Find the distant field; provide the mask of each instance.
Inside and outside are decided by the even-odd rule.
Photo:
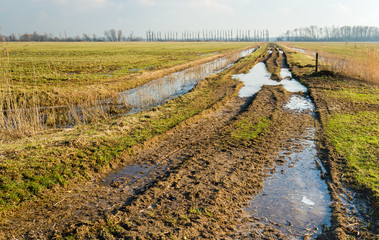
[[[12,86],[14,91],[32,89],[38,86],[38,91],[45,92],[49,95],[53,93],[57,94],[63,90],[63,96],[84,86],[106,83],[108,88],[112,88],[115,81],[133,74],[139,74],[143,72],[166,68],[204,58],[249,46],[252,43],[128,43],[50,43],[25,42],[21,43],[0,43],[1,58],[0,73],[2,85]]]
[[[298,48],[306,49],[314,51],[314,52],[319,51],[328,52],[326,53],[341,55],[339,56],[356,57],[358,53],[360,57],[365,57],[365,50],[370,49],[375,49],[379,50],[379,43],[362,43],[342,42],[344,43],[338,42],[292,42],[287,44],[289,45]]]
[[[140,72],[148,70],[159,69],[195,60],[206,57],[212,54],[233,50],[247,46],[252,44],[240,43],[41,43],[33,42],[31,43],[9,43],[1,45],[1,52],[8,51],[11,71],[12,79],[18,82],[34,83],[35,78],[38,85],[50,84],[75,84],[92,82],[93,80],[110,78],[112,76],[116,77],[128,75],[137,71]]]

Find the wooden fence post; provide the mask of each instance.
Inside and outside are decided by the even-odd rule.
[[[318,57],[319,55],[317,51],[316,53],[316,61],[315,70],[316,74],[318,71]]]

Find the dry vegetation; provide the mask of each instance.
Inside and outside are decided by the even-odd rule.
[[[302,49],[310,56],[314,57],[314,52],[318,52],[319,54],[321,66],[321,70],[330,70],[336,73],[342,74],[342,75],[355,78],[373,83],[377,85],[379,84],[379,44],[375,43],[287,43],[287,47],[294,47]]]

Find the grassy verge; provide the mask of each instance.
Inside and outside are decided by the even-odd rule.
[[[378,112],[368,111],[366,112],[360,112],[354,115],[348,114],[336,114],[332,116],[327,123],[326,130],[331,142],[336,149],[337,153],[343,156],[347,161],[348,165],[352,172],[348,172],[347,178],[353,178],[361,187],[372,189],[378,201],[379,201],[379,137],[379,116]]]
[[[340,183],[344,183],[358,191],[364,194],[371,199],[372,206],[371,217],[374,224],[370,224],[371,229],[375,232],[375,228],[379,228],[375,224],[379,218],[379,161],[379,142],[378,137],[379,121],[379,87],[372,83],[362,80],[358,80],[331,72],[323,72],[315,74],[306,74],[312,72],[312,67],[307,64],[298,53],[287,51],[288,59],[290,65],[295,67],[291,69],[309,89],[311,96],[317,106],[317,110],[323,129],[324,141],[328,154],[327,164],[331,175],[332,182],[338,186]],[[336,214],[339,224],[345,232],[352,236],[356,235],[357,233],[346,227],[345,220],[341,221],[340,215]]]
[[[311,74],[314,70],[315,64],[315,60],[310,57],[311,56],[305,55],[282,45],[279,46],[285,51],[285,53],[287,58],[287,62],[291,69],[294,76],[299,76]]]
[[[110,167],[120,165],[124,158],[118,156],[132,154],[134,147],[172,128],[181,122],[192,117],[209,108],[216,106],[224,100],[236,95],[241,84],[238,80],[231,79],[231,75],[248,67],[245,59],[218,75],[207,78],[198,84],[194,90],[187,94],[169,102],[162,106],[138,114],[111,119],[62,131],[55,131],[29,138],[20,139],[14,142],[1,145],[0,166],[0,209],[3,211],[12,206],[16,206],[25,201],[50,192],[58,186],[65,186],[75,182],[85,181],[94,177],[99,173],[107,171]],[[249,59],[258,57],[257,53],[249,57]]]

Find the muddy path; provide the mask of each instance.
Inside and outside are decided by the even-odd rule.
[[[127,178],[124,174],[116,172],[112,173],[107,177],[96,182],[92,182],[74,189],[69,192],[61,194],[55,202],[50,201],[46,201],[45,205],[39,206],[34,209],[24,209],[28,212],[19,212],[14,219],[8,222],[10,228],[6,231],[14,231],[19,233],[26,238],[40,237],[44,236],[49,238],[55,235],[63,229],[67,229],[76,228],[84,223],[106,218],[107,215],[123,206],[126,202],[133,202],[135,197],[139,195],[147,188],[151,185],[157,182],[161,182],[163,178],[184,161],[207,149],[212,142],[218,135],[220,130],[246,106],[246,100],[235,98],[216,111],[199,119],[188,125],[178,127],[166,135],[158,142],[147,148],[135,153],[135,156],[127,160],[130,164],[129,169],[137,169],[133,172]],[[145,171],[152,168],[147,175]]]
[[[284,173],[289,170],[286,165],[295,164],[287,156],[306,147],[297,141],[309,139],[309,129],[317,129],[317,122],[310,112],[292,110],[286,107],[294,96],[303,97],[303,92],[286,90],[282,85],[272,84],[274,86],[264,86],[256,93],[248,97],[234,97],[218,108],[204,112],[184,122],[135,152],[133,156],[125,155],[128,165],[96,181],[83,184],[40,201],[38,205],[32,204],[25,207],[6,220],[2,227],[4,238],[23,239],[46,239],[71,237],[77,239],[222,239],[286,239],[309,238],[321,233],[320,227],[312,223],[295,231],[290,230],[298,223],[287,224],[275,219],[266,221],[247,209],[252,205],[251,201],[261,194],[267,179],[276,172]],[[273,45],[270,52],[266,52],[259,58],[268,64],[273,63],[272,72],[279,73],[283,57]],[[308,198],[302,198],[306,205],[313,201]]]

